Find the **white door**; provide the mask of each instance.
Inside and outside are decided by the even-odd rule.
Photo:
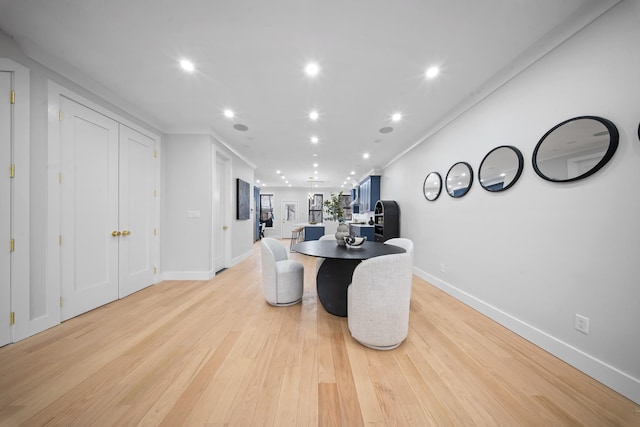
[[[60,141],[61,168],[60,187],[61,213],[61,295],[62,299],[61,318],[65,320],[117,299],[118,295],[118,247],[120,237],[115,235],[120,232],[118,221],[118,122],[63,97],[61,103],[62,118]]]
[[[151,285],[154,277],[154,234],[155,148],[155,140],[144,135],[124,125],[120,125],[119,145],[120,149],[119,198],[119,230],[122,234],[119,238],[119,297],[121,298]]]
[[[282,201],[281,204],[281,238],[291,238],[293,229],[300,223],[298,216],[298,201]]]
[[[216,156],[216,181],[214,186],[213,203],[213,227],[214,231],[213,235],[214,243],[214,271],[217,272],[225,268],[225,251],[228,226],[226,223],[226,190],[227,186],[226,177],[226,160]]]
[[[11,238],[11,180],[9,172],[11,163],[11,108],[9,95],[11,91],[11,72],[0,72],[0,192],[0,319],[0,347],[11,342],[11,327],[9,322],[11,309],[11,290],[10,273],[11,256],[9,243]]]

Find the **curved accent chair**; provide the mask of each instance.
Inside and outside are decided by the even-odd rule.
[[[335,234],[325,234],[321,236],[318,240],[336,240]],[[319,270],[321,266],[325,259],[326,258],[318,257],[316,259],[316,275]]]
[[[263,276],[263,285],[264,297],[269,304],[276,306],[286,306],[295,304],[301,301],[303,293],[304,283],[304,268],[301,263],[288,259],[287,251],[284,245],[274,238],[266,237],[261,240],[261,256]]]
[[[413,262],[414,245],[412,240],[405,238],[392,238],[387,240],[383,243],[401,247],[407,251],[405,252],[411,255]]]
[[[398,347],[408,335],[410,302],[412,282],[412,259],[410,254],[404,253],[376,257],[365,260],[356,267],[353,274],[352,282],[348,287],[347,296],[348,327],[353,338],[365,346],[379,350],[388,350]]]

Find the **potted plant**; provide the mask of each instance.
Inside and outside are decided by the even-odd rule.
[[[330,198],[323,203],[326,216],[325,219],[339,222],[337,230],[335,234],[336,240],[338,245],[345,245],[344,237],[349,236],[349,229],[348,225],[344,223],[344,210],[342,206],[342,191],[337,195],[331,192]]]
[[[344,211],[342,205],[342,191],[337,195],[331,193],[329,199],[324,201],[324,210],[326,215],[325,220],[337,221],[341,222],[344,221]]]

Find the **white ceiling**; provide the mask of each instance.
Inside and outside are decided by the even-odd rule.
[[[0,0],[0,29],[14,37],[26,55],[80,84],[166,133],[210,133],[256,166],[255,177],[268,186],[285,186],[275,171],[280,169],[292,186],[309,188],[308,178],[317,176],[321,187],[340,187],[352,170],[356,181],[372,170],[379,170],[441,127],[615,4],[618,0],[277,0],[271,1],[151,0]],[[308,61],[316,61],[322,69],[314,80],[305,75],[304,68]],[[187,75],[177,64],[182,57],[193,61],[197,71]],[[424,71],[432,65],[440,66],[440,76],[427,80]],[[307,116],[311,109],[320,111],[320,119],[314,123]],[[404,114],[400,123],[391,123],[390,117],[395,111]],[[233,120],[223,116],[226,107],[237,112]],[[236,131],[234,124],[246,124],[248,131]],[[321,138],[317,146],[309,142],[312,134]],[[391,125],[394,132],[383,134],[378,130]],[[370,159],[361,158],[364,152],[370,153]]]

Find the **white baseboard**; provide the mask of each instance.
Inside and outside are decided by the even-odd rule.
[[[209,280],[214,277],[214,273],[211,271],[169,271],[161,273],[161,280]]]
[[[414,274],[467,305],[548,352],[626,397],[635,402],[640,404],[640,380],[629,375],[584,352],[513,316],[434,276],[414,267]]]
[[[253,249],[250,250],[239,256],[232,259],[230,267],[235,265],[251,256],[253,253]]]

